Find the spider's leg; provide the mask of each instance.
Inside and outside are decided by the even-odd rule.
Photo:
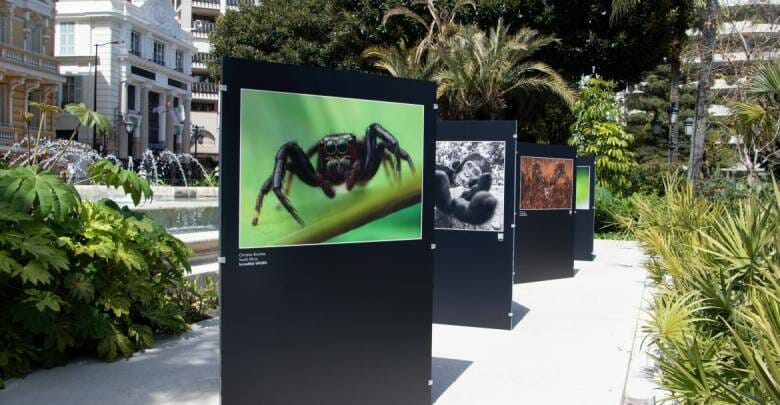
[[[284,177],[288,170],[306,184],[315,187],[319,186],[318,177],[306,154],[296,142],[288,142],[280,148],[277,153],[271,188],[278,200],[281,204],[301,226],[305,226],[304,222],[289,200],[283,189],[283,183]]]
[[[367,141],[366,159],[363,163],[364,168],[363,179],[369,179],[373,178],[379,169],[380,165],[385,162],[388,157],[386,153],[384,144],[375,145],[373,152],[370,156],[372,157],[369,158],[368,142]]]
[[[375,160],[381,160],[381,156],[378,152],[378,148],[381,144],[385,145],[387,153],[392,154],[395,159],[397,173],[400,175],[401,169],[401,160],[406,161],[413,173],[416,170],[410,156],[405,150],[401,148],[399,142],[392,134],[379,124],[375,123],[369,126],[365,133],[366,156],[365,168],[368,169],[368,166]]]
[[[289,167],[288,166],[288,171],[285,176],[285,181],[283,190],[284,190],[285,195],[289,195],[289,194],[291,190],[293,178],[293,174],[289,171]],[[281,208],[282,207],[281,203],[277,203],[277,208]]]
[[[256,201],[255,208],[251,224],[254,226],[258,225],[259,217],[262,207],[262,203],[265,196],[271,189],[272,183],[272,177],[269,177],[264,183],[261,188],[258,194]]]

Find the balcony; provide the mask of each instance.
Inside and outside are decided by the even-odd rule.
[[[219,10],[220,6],[220,1],[218,0],[193,0],[192,3],[192,7],[195,8],[202,8],[206,9]]]
[[[192,69],[207,69],[207,64],[212,58],[211,54],[204,52],[200,52],[193,55],[192,60]]]
[[[59,65],[53,57],[46,56],[31,52],[6,44],[0,44],[0,59],[4,61],[13,63],[22,66],[35,69],[44,72],[58,75]]]
[[[226,4],[228,8],[233,9],[238,9],[238,7],[241,3],[245,3],[249,5],[254,5],[256,1],[252,0],[226,0]]]
[[[192,92],[192,96],[194,100],[209,101],[217,101],[219,97],[219,86],[217,83],[209,82],[195,82],[191,84]]]
[[[217,83],[207,82],[193,82],[192,85],[192,93],[213,94],[217,94],[219,90],[219,86]]]
[[[201,20],[196,20],[193,22],[192,31],[193,37],[198,38],[208,38],[209,34],[213,32],[217,25],[213,22]]]

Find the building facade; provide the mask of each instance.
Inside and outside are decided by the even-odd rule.
[[[63,80],[58,73],[59,66],[54,56],[54,26],[55,4],[53,0],[0,0],[0,150],[8,150],[12,145],[21,141],[28,133],[37,133],[41,117],[40,113],[30,106],[30,102],[53,104],[57,101],[57,92]],[[42,134],[50,138],[54,136],[54,117],[48,117],[43,121]],[[33,118],[29,123],[21,117],[23,112],[33,113]]]
[[[238,10],[238,3],[242,1],[252,4],[251,0],[172,0],[179,20],[183,29],[191,30],[196,50],[192,63],[193,85],[192,98],[192,122],[200,136],[193,140],[190,152],[202,156],[211,156],[218,159],[219,131],[219,85],[210,78],[207,65],[210,57],[210,46],[209,37],[216,27],[216,18],[229,10]],[[198,138],[202,143],[197,142]]]
[[[90,110],[97,104],[97,110],[109,119],[113,128],[113,135],[104,139],[102,135],[94,136],[92,129],[81,129],[78,136],[79,142],[95,144],[122,159],[129,157],[138,158],[147,150],[155,151],[168,150],[178,153],[186,152],[190,143],[191,63],[195,49],[190,31],[181,29],[170,0],[58,0],[57,5],[55,54],[60,62],[60,72],[64,78],[60,99],[60,105],[82,101]],[[56,120],[57,137],[68,137],[78,123],[74,118],[60,113]]]

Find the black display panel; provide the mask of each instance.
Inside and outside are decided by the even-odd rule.
[[[511,329],[511,317],[514,243],[515,169],[516,121],[439,121],[437,129],[434,234],[436,246],[434,254],[434,322],[466,326]]]
[[[515,222],[515,283],[528,282],[570,277],[574,275],[573,261],[574,245],[574,160],[576,156],[575,150],[569,146],[523,143],[518,143],[517,176],[518,209]]]
[[[594,259],[593,251],[594,243],[595,209],[595,186],[596,182],[595,163],[594,157],[588,156],[582,156],[575,159],[575,228],[574,259],[590,261]]]
[[[221,251],[221,399],[223,404],[430,404],[433,241],[433,183],[435,140],[434,83],[279,64],[261,63],[228,58],[223,61],[220,180]]]

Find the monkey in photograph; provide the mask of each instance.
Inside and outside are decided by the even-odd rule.
[[[463,162],[455,162],[449,167],[437,163],[435,175],[436,179],[434,186],[436,195],[435,204],[436,208],[446,214],[451,215],[463,222],[475,225],[480,225],[490,220],[493,216],[498,202],[494,196],[489,193],[492,183],[491,165],[487,158],[477,153],[472,153],[465,158]],[[462,187],[466,190],[458,197],[452,198],[450,191],[452,187]]]

